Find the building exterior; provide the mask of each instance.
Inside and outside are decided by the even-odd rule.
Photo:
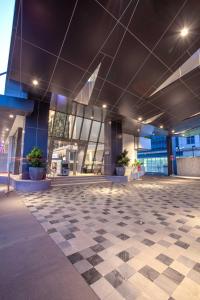
[[[151,139],[151,150],[138,150],[138,158],[144,165],[146,173],[158,173],[167,175],[168,165],[167,143],[166,136],[153,136],[149,139]],[[192,135],[186,137],[184,136],[179,136],[175,137],[174,145],[175,149],[176,157],[195,157],[200,156],[200,134]]]

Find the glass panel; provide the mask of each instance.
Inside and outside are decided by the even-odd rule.
[[[100,122],[93,121],[92,128],[90,136],[90,141],[92,141],[96,142],[99,134],[100,126]]]
[[[84,171],[85,173],[89,173],[92,172],[92,168],[94,156],[95,151],[96,147],[96,143],[89,143],[88,145],[85,161]]]
[[[87,119],[84,119],[84,121],[81,134],[81,140],[88,140],[88,137],[91,124],[91,120]]]
[[[55,111],[50,110],[49,113],[49,121],[48,126],[49,124],[48,133],[50,137],[52,133],[54,119],[55,113]]]
[[[96,153],[95,158],[95,163],[94,161],[95,165],[97,165],[102,164],[102,160],[104,151],[104,144],[98,144]]]
[[[53,130],[53,135],[57,137],[63,137],[64,132],[64,128],[65,124],[66,114],[58,112],[56,112],[55,117],[54,125]]]
[[[70,123],[70,117],[72,117],[67,115],[66,120],[65,128],[64,132],[64,136],[65,138],[69,138]]]
[[[79,117],[76,117],[75,122],[73,134],[73,139],[79,139],[81,126],[82,125],[82,121],[83,119]]]
[[[71,140],[72,136],[73,126],[74,124],[75,116],[70,115],[68,118],[69,133],[69,137]]]
[[[104,143],[104,123],[102,123],[100,137],[99,138],[99,142],[102,143]]]

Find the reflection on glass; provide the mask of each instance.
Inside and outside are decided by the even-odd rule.
[[[96,147],[96,143],[89,143],[88,145],[85,161],[85,165],[86,171],[87,173],[92,171],[92,168],[94,157]]]
[[[73,129],[74,124],[75,116],[70,115],[68,119],[68,123],[69,125],[68,124],[69,128],[69,139],[73,138],[72,137]]]
[[[104,145],[102,144],[98,144],[96,153],[95,158],[95,165],[100,165],[102,164],[102,160],[104,151]]]
[[[104,123],[102,123],[100,135],[99,140],[100,143],[104,143]]]
[[[56,137],[63,137],[64,133],[64,129],[65,125],[66,114],[58,112],[55,113],[55,114],[53,130],[53,135]]]
[[[90,129],[91,124],[91,120],[87,119],[84,119],[84,121],[81,134],[81,140],[88,140],[88,137]]]
[[[79,117],[76,117],[74,126],[73,135],[73,139],[79,139],[81,126],[82,125],[82,121],[83,119]]]
[[[54,119],[55,113],[55,111],[50,110],[49,113],[49,121],[48,126],[49,124],[48,132],[50,136],[52,133]]]
[[[100,128],[100,124],[102,123],[94,121],[93,120],[92,128],[90,136],[90,141],[92,141],[96,142],[98,138]]]

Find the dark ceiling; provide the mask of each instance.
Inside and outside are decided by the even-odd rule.
[[[98,105],[107,104],[108,110],[128,117],[148,119],[158,114],[163,113],[153,124],[157,126],[162,125],[166,128],[172,128],[182,120],[200,111],[200,90],[199,85],[200,73],[199,69],[192,72],[151,97],[151,93],[164,81],[200,47],[200,1],[196,0],[108,0],[58,0],[29,0],[23,1],[23,10],[17,1],[13,33],[12,48],[9,73],[11,78],[31,86],[32,79],[36,78],[40,81],[36,91],[43,100],[48,92],[56,92],[74,98],[101,61],[101,66],[91,98],[91,103]],[[181,38],[179,32],[184,26],[189,26],[189,34],[185,39]]]

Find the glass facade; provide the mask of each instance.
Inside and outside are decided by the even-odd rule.
[[[78,164],[79,173],[91,173],[102,170],[103,166],[104,148],[104,120],[105,116],[101,108],[87,106],[74,102],[70,104],[71,108],[69,110],[69,106],[66,102],[66,113],[58,111],[57,108],[55,98],[49,114],[49,149],[49,153],[54,156],[55,148],[58,154],[60,149],[68,154],[63,154],[61,159],[69,160],[71,163],[71,157],[73,157],[74,163]],[[64,143],[62,147],[57,145],[59,141],[59,145]],[[49,163],[52,159],[50,156]],[[72,147],[76,145],[75,149]]]

